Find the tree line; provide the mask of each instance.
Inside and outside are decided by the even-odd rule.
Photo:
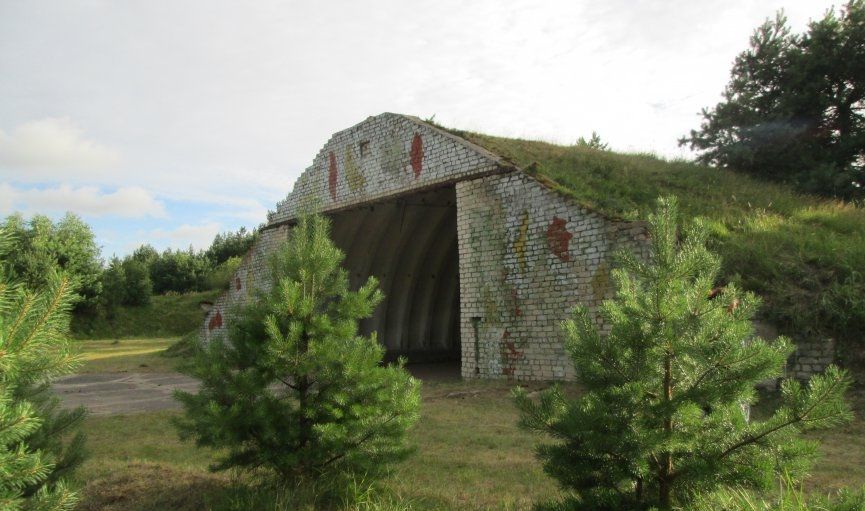
[[[10,215],[2,222],[2,228],[9,235],[11,245],[7,265],[10,276],[32,289],[44,287],[53,268],[58,268],[74,278],[77,284],[74,298],[74,313],[83,315],[104,313],[110,315],[119,306],[140,306],[148,304],[152,295],[224,289],[240,263],[242,257],[257,239],[257,229],[250,231],[243,227],[236,231],[217,234],[208,248],[203,250],[168,248],[161,252],[148,244],[142,245],[124,257],[114,256],[104,262],[91,227],[78,216],[70,213],[56,221],[44,215],[35,215],[28,220],[19,214]]]

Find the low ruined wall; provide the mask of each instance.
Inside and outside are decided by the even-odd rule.
[[[802,380],[807,379],[816,374],[822,373],[826,368],[834,362],[835,348],[835,339],[827,338],[825,339],[803,340],[796,340],[796,349],[788,365],[788,376]]]

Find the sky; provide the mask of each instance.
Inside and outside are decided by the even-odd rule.
[[[143,243],[164,247],[206,249],[217,232],[256,227],[285,195],[331,134],[384,111],[411,114],[455,128],[569,144],[596,131],[614,150],[651,152],[668,157],[692,157],[676,140],[699,125],[699,109],[718,103],[735,56],[746,48],[753,29],[783,8],[795,32],[803,32],[809,19],[820,18],[834,2],[818,0],[639,0],[576,1],[444,0],[325,1],[129,0],[0,0],[0,215],[42,213],[58,219],[68,210],[84,218],[93,228],[104,257],[127,254]]]

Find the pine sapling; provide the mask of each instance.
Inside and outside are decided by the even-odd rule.
[[[559,509],[663,509],[687,505],[695,496],[727,487],[768,487],[783,473],[802,474],[815,451],[815,443],[801,438],[799,432],[835,426],[849,420],[852,413],[842,397],[851,382],[845,372],[833,366],[804,386],[790,379],[781,386],[782,405],[768,420],[748,420],[747,407],[756,402],[756,383],[781,376],[792,346],[786,338],[768,342],[754,335],[751,321],[760,300],[732,285],[716,287],[721,261],[706,248],[706,229],[696,220],[681,239],[677,224],[677,203],[673,198],[659,200],[657,212],[650,216],[651,251],[647,261],[630,254],[618,254],[618,267],[612,272],[617,291],[615,298],[604,302],[598,312],[609,330],[599,331],[591,313],[582,307],[564,324],[566,348],[575,366],[578,381],[584,391],[578,398],[569,397],[557,386],[532,401],[523,390],[515,392],[523,427],[549,435],[550,441],[537,447],[546,472],[557,479],[567,494]]]
[[[373,480],[410,452],[405,441],[406,430],[418,419],[419,383],[406,372],[401,362],[395,365],[383,365],[384,350],[375,338],[358,335],[358,321],[369,316],[383,297],[372,277],[357,291],[349,291],[347,274],[340,266],[344,256],[329,238],[329,220],[319,216],[303,217],[271,261],[272,286],[256,298],[252,304],[232,314],[227,336],[212,341],[197,354],[188,372],[202,381],[199,393],[176,393],[187,413],[178,423],[182,436],[194,438],[199,445],[226,449],[212,468],[219,470],[233,467],[270,469],[281,481],[298,481],[347,476]]]

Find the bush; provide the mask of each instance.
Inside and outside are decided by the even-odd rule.
[[[242,258],[237,256],[232,256],[215,267],[208,275],[206,279],[206,285],[208,289],[217,290],[228,290],[232,283],[232,278],[240,265]]]
[[[45,215],[35,215],[27,222],[19,214],[7,217],[3,228],[11,237],[12,246],[5,258],[9,275],[24,285],[32,289],[41,288],[48,284],[47,277],[58,267],[76,281],[75,295],[76,310],[94,310],[101,292],[100,277],[102,271],[99,248],[89,225],[73,214],[69,213],[55,223]]]
[[[187,250],[166,250],[150,263],[150,275],[153,287],[153,292],[157,294],[163,294],[170,291],[181,293],[193,291],[201,291],[206,289],[206,278],[212,267],[211,263],[202,252],[195,252],[191,248]]]
[[[282,481],[330,481],[357,476],[370,480],[384,474],[393,462],[409,454],[405,442],[406,431],[418,417],[420,384],[399,365],[382,365],[384,350],[374,337],[358,336],[358,320],[369,316],[383,297],[373,277],[356,292],[349,291],[347,274],[340,265],[344,256],[329,238],[329,222],[321,217],[303,218],[292,232],[288,242],[275,252],[271,262],[273,287],[252,304],[232,315],[227,337],[216,338],[196,354],[186,372],[202,381],[198,394],[177,392],[186,416],[176,422],[183,437],[193,437],[199,445],[224,449],[213,469],[266,467]]]

